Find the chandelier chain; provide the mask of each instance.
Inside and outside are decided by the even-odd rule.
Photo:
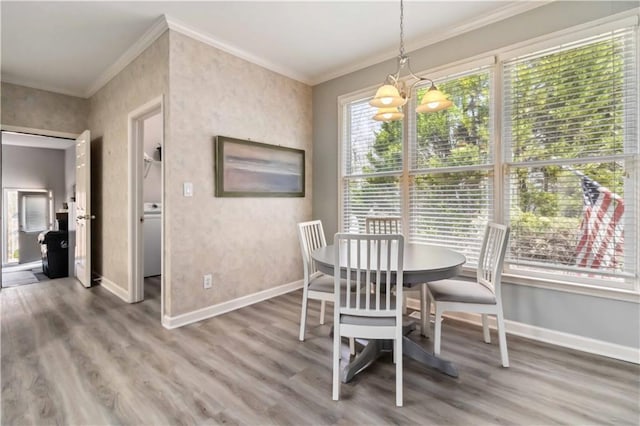
[[[404,42],[404,28],[403,21],[404,13],[403,0],[401,0],[400,3],[400,56],[401,58],[405,57]]]

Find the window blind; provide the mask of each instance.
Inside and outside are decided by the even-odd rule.
[[[365,232],[365,216],[379,216],[400,215],[402,200],[400,185],[403,165],[402,137],[402,122],[380,123],[371,119],[376,109],[368,104],[370,98],[349,103],[345,109],[345,130],[342,156],[343,160],[342,205],[342,229],[346,232]]]
[[[492,219],[493,195],[492,174],[485,170],[475,170],[463,172],[421,174],[415,177],[410,187],[410,234],[412,242],[441,245],[460,252],[466,256],[469,266],[477,263],[486,223]]]
[[[509,219],[512,229],[511,246],[507,259],[511,269],[544,270],[584,279],[614,279],[635,276],[638,249],[637,204],[638,102],[637,97],[636,28],[625,28],[506,61],[503,65],[503,132],[506,164],[505,175],[505,195]]]
[[[518,162],[549,159],[599,157],[609,155],[637,153],[637,94],[635,28],[627,28],[510,60],[504,63],[504,90],[503,121],[508,161]]]
[[[448,95],[454,105],[447,110],[432,114],[416,114],[410,128],[409,150],[410,154],[409,215],[409,235],[410,241],[445,246],[462,253],[468,258],[467,266],[476,265],[486,224],[493,216],[493,153],[490,142],[491,122],[490,88],[492,80],[492,68],[485,67],[450,76],[436,81],[438,88]],[[429,86],[418,87],[416,94],[418,103]]]
[[[23,201],[23,218],[22,227],[24,232],[40,232],[46,230],[48,227],[48,196],[45,194],[35,194],[31,195],[24,195],[22,199]]]

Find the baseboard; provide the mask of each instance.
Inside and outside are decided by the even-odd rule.
[[[129,295],[128,291],[119,286],[114,282],[106,278],[94,273],[93,276],[93,281],[97,283],[107,290],[129,304]]]
[[[563,347],[612,358],[637,364],[640,364],[640,350],[636,348],[625,346],[572,334],[535,326],[510,320],[505,320],[505,327],[508,334],[519,336]],[[460,312],[448,312],[443,316],[472,324],[481,327],[481,315],[477,314]],[[407,307],[418,310],[420,309],[419,300],[413,299],[408,299]],[[496,321],[495,317],[489,317],[489,324],[490,328],[496,329]]]
[[[162,322],[163,326],[168,329],[172,329],[176,328],[210,318],[235,310],[284,294],[300,289],[303,285],[303,281],[299,280],[293,282],[245,296],[215,305],[210,306],[173,317],[164,316]]]

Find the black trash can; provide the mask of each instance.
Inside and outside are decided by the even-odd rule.
[[[68,276],[68,231],[48,231],[39,235],[38,239],[41,245],[41,249],[43,266],[43,273],[50,278],[60,278]]]

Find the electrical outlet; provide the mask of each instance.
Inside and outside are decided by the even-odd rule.
[[[204,289],[208,289],[212,288],[213,283],[212,278],[212,274],[207,274],[203,276],[203,285]]]

